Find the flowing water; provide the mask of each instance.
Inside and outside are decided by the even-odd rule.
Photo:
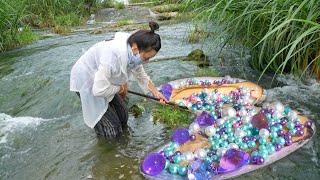
[[[69,75],[71,67],[84,51],[97,42],[112,37],[114,33],[108,33],[100,35],[91,35],[86,32],[78,32],[78,33],[66,36],[50,36],[26,47],[9,52],[0,55],[0,179],[145,179],[140,173],[140,165],[145,155],[157,147],[169,141],[172,129],[152,121],[151,107],[147,108],[140,118],[129,117],[128,127],[119,139],[106,141],[97,138],[94,131],[86,126],[82,118],[81,106],[78,98],[75,93],[69,92]],[[161,35],[163,47],[155,58],[184,56],[194,49],[204,47],[213,67],[223,76],[229,74],[234,77],[243,78],[255,82],[259,76],[258,72],[252,70],[244,60],[250,58],[247,52],[242,52],[233,47],[227,47],[218,55],[219,45],[206,49],[210,45],[210,41],[196,44],[189,44],[185,42],[185,36],[190,30],[190,24],[181,23],[162,27],[159,33]],[[241,176],[240,179],[252,178],[263,179],[320,179],[320,173],[320,144],[319,130],[311,141],[295,152],[271,165],[251,173]],[[317,121],[320,117],[320,84],[311,80],[303,83],[290,76],[277,77],[278,83],[277,87],[270,85],[270,77],[264,79],[258,84],[267,89],[269,99],[278,99],[310,117],[319,126]],[[180,78],[193,77],[198,66],[192,62],[182,62],[174,59],[172,60],[147,63],[145,69],[156,85]],[[134,79],[130,79],[130,90],[140,91]],[[142,100],[138,97],[129,95],[131,105]]]

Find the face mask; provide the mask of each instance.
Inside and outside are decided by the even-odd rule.
[[[129,62],[128,66],[132,69],[133,69],[138,65],[142,64],[144,62],[141,59],[139,51],[138,53],[134,55],[132,49],[130,45],[128,45],[128,56]]]

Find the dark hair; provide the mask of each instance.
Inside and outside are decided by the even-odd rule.
[[[131,35],[128,39],[127,42],[131,47],[133,43],[136,43],[139,50],[140,51],[148,52],[149,51],[153,49],[154,50],[158,52],[161,48],[161,40],[159,35],[155,33],[155,30],[159,29],[159,24],[153,21],[149,21],[149,26],[151,30],[140,30]]]

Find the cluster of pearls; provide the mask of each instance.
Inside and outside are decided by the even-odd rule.
[[[187,165],[178,165],[182,162],[190,162],[197,159],[203,159],[212,163],[211,167],[214,169],[228,149],[237,149],[251,153],[251,164],[262,164],[267,160],[268,156],[282,149],[283,147],[291,145],[293,142],[292,138],[295,136],[299,137],[304,135],[304,128],[312,126],[311,122],[301,123],[296,111],[284,106],[281,102],[277,101],[270,103],[264,103],[261,110],[257,113],[255,108],[251,107],[250,98],[250,91],[253,90],[245,87],[241,87],[236,91],[232,91],[229,95],[218,93],[218,89],[211,92],[206,88],[200,94],[194,93],[189,97],[182,100],[179,103],[190,108],[194,111],[199,110],[206,111],[210,111],[210,115],[214,118],[214,123],[203,128],[196,122],[191,123],[188,130],[190,135],[189,140],[192,141],[196,140],[196,134],[207,137],[210,147],[203,149],[197,149],[194,153],[190,151],[182,153],[178,151],[179,145],[177,142],[173,142],[160,152],[166,159],[166,169],[172,174],[178,174],[182,176],[187,174]],[[267,127],[259,128],[252,124],[253,118],[256,114],[261,114],[267,118]],[[198,82],[191,80],[187,84]],[[224,108],[225,103],[230,105]]]
[[[215,80],[209,81],[211,80],[202,80],[192,79],[188,79],[185,81],[183,81],[178,84],[173,85],[173,88],[177,90],[181,88],[185,88],[189,87],[193,85],[200,85],[204,87],[210,87],[212,85],[216,85],[220,86],[224,84],[232,84],[241,82],[238,80],[232,79],[229,77],[224,78],[226,79],[219,80]]]

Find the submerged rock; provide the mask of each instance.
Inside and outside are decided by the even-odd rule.
[[[208,58],[204,53],[202,50],[198,49],[196,49],[189,53],[187,57],[182,60],[185,61],[193,61],[197,62],[198,66],[201,67],[205,67],[210,65]]]

